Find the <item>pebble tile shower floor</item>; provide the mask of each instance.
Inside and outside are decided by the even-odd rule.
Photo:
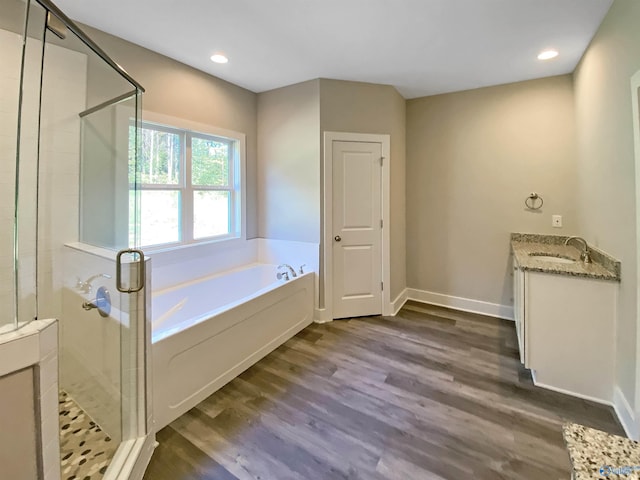
[[[66,392],[61,391],[59,395],[59,413],[61,460],[61,480],[91,480],[103,478],[117,447],[117,443],[112,440],[76,403]]]

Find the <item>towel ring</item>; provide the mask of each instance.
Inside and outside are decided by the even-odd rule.
[[[535,192],[532,192],[525,200],[525,205],[528,209],[533,210],[538,210],[542,207],[544,203],[543,199],[540,195]]]

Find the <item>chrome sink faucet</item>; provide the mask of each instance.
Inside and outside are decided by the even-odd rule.
[[[591,258],[590,256],[587,242],[581,237],[575,236],[570,236],[564,241],[565,246],[569,244],[570,241],[574,240],[582,244],[582,251],[580,256],[581,260],[585,263],[591,263]]]
[[[286,279],[284,280],[289,280],[289,276],[290,274],[292,278],[298,277],[293,267],[287,264],[282,264],[277,267],[278,271],[277,275],[279,279],[284,277]],[[289,271],[282,272],[280,271],[284,269]]]

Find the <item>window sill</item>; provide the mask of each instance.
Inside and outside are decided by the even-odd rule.
[[[96,256],[105,259],[115,261],[118,250],[104,247],[100,247],[93,245],[85,243],[79,242],[69,242],[64,244],[67,247],[78,251]]]

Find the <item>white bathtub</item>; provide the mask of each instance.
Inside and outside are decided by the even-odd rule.
[[[152,300],[153,331],[152,335],[153,349],[154,416],[157,430],[162,428],[186,412],[311,323],[313,316],[314,274],[308,273],[287,282],[276,280],[276,266],[256,264],[221,275],[180,285],[154,294]]]

